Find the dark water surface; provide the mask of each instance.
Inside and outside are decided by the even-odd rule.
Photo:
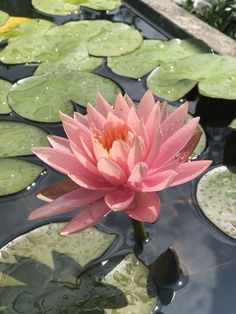
[[[183,273],[183,287],[175,290],[173,301],[163,307],[161,311],[166,314],[236,314],[236,241],[225,235],[209,222],[198,207],[195,195],[197,179],[189,183],[160,192],[162,208],[160,218],[153,226],[147,226],[150,236],[150,242],[144,245],[144,250],[140,256],[147,264],[151,264],[163,252],[170,246],[176,251]],[[129,1],[130,5],[124,3],[120,9],[113,12],[102,13],[92,10],[83,9],[77,14],[65,17],[55,17],[36,12],[28,0],[0,0],[0,9],[14,15],[44,18],[60,24],[69,20],[88,19],[105,19],[125,22],[139,29],[145,37],[165,40],[177,36],[183,38],[184,34],[174,27],[171,23],[167,23],[152,11],[142,9],[138,1]],[[231,170],[235,169],[236,163],[235,149],[236,135],[225,126],[236,116],[236,101],[215,100],[201,96],[195,90],[185,97],[190,101],[191,113],[202,116],[201,122],[206,132],[207,138],[207,147],[199,159],[213,159],[214,166],[226,164]],[[35,198],[36,191],[63,177],[47,167],[47,171],[32,188],[12,195],[0,198],[0,246],[4,245],[18,235],[45,223],[58,220],[53,218],[49,220],[33,221],[28,221],[27,217],[32,209],[39,207],[43,202]],[[113,249],[113,253],[117,253],[121,249],[132,245],[132,234],[130,222],[126,216],[120,215],[110,215],[98,224],[102,229],[114,230],[121,234],[121,243]],[[120,85],[124,92],[128,93],[133,100],[139,100],[146,90],[145,79],[135,80],[115,75],[105,64],[95,72],[112,79]],[[0,63],[0,77],[9,81],[14,82],[33,73],[34,68],[25,65],[7,66]],[[64,135],[60,124],[31,123],[41,127],[53,134]],[[0,120],[9,120],[26,121],[14,113],[9,115],[1,115]],[[42,164],[36,157],[26,157],[21,159],[29,160]],[[69,219],[68,214],[60,219]],[[135,3],[135,10],[131,7]]]

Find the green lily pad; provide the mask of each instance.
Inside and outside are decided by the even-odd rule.
[[[32,0],[32,5],[38,10],[42,12],[55,15],[66,15],[79,11],[81,5],[82,6],[83,6],[99,10],[110,10],[118,8],[121,4],[120,0]]]
[[[123,56],[111,57],[108,58],[108,65],[112,71],[118,74],[136,79],[144,75],[152,70],[156,67],[161,63],[172,62],[190,55],[193,55],[210,51],[202,42],[192,39],[184,40],[177,39],[173,39],[168,41],[154,40],[144,40],[142,46],[129,54]]]
[[[88,54],[87,47],[85,43],[79,44],[71,40],[60,42],[59,43],[53,51],[56,53],[50,57],[49,55],[47,59],[48,60],[39,65],[39,66],[33,75],[39,75],[44,74],[50,71],[51,72],[71,70],[84,71],[92,72],[102,64],[103,60],[102,58],[90,57]]]
[[[8,23],[10,25],[5,25],[0,28],[0,40],[4,39],[8,39],[9,42],[12,42],[16,40],[20,40],[21,38],[25,38],[25,39],[33,37],[39,38],[46,32],[51,28],[55,26],[55,24],[51,22],[45,20],[39,19],[35,19],[20,17],[10,17]]]
[[[197,81],[185,79],[178,80],[177,78],[170,73],[166,72],[163,68],[160,67],[153,70],[146,80],[147,86],[152,92],[154,94],[167,100],[172,101],[178,100],[188,93],[197,83]]]
[[[11,112],[11,108],[8,105],[7,100],[7,96],[10,89],[12,85],[12,84],[7,81],[1,80],[0,78],[0,114],[7,114]]]
[[[131,52],[141,46],[143,39],[139,31],[136,30],[123,23],[113,23],[109,29],[103,28],[99,34],[89,39],[88,44],[88,48],[89,54],[97,56],[117,56],[126,54]]]
[[[200,180],[198,184],[197,191],[197,200],[200,207],[203,212],[208,219],[218,228],[232,238],[236,239],[236,175],[228,170],[225,166],[221,166],[212,169],[205,174]]]
[[[0,196],[2,196],[10,194],[15,193],[25,188],[35,181],[36,179],[43,170],[43,167],[37,165],[27,161],[20,160],[14,159],[2,158],[0,161]]]
[[[116,236],[99,231],[93,227],[66,237],[62,237],[57,233],[65,224],[57,223],[38,228],[17,238],[1,249],[0,266],[1,283],[0,304],[6,311],[12,308],[12,304],[17,312],[36,314],[39,308],[43,310],[50,308],[51,313],[60,313],[61,309],[66,309],[68,313],[84,312],[94,314],[103,311],[108,314],[143,313],[149,313],[155,308],[156,298],[150,299],[147,294],[147,279],[149,271],[132,253],[124,257],[115,257],[88,268],[79,276],[79,280],[76,280],[83,266],[103,253],[111,244]]]
[[[19,122],[9,121],[0,121],[0,157],[10,157],[28,155],[32,155],[31,148],[35,146],[49,146],[49,143],[47,139],[47,132],[35,126]]]
[[[15,112],[24,117],[31,120],[45,122],[60,122],[59,111],[61,111],[71,116],[74,110],[71,100],[83,106],[86,106],[88,102],[93,103],[98,90],[109,102],[113,103],[117,94],[121,91],[117,85],[108,79],[95,74],[83,72],[69,71],[71,72],[66,72],[50,73],[46,75],[30,77],[19,81],[15,84],[13,86],[8,96],[9,103]]]
[[[200,94],[209,97],[217,98],[230,99],[236,99],[236,75],[232,75],[228,74],[230,75],[225,75],[222,79],[222,76],[213,76],[206,79],[200,80],[198,86]]]
[[[6,12],[2,11],[0,11],[0,26],[4,24],[7,20],[9,17],[9,16]]]

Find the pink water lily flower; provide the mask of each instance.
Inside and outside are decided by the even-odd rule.
[[[75,111],[73,118],[61,113],[61,119],[68,139],[56,136],[48,136],[52,147],[33,147],[33,152],[46,163],[70,178],[58,184],[56,190],[54,185],[45,197],[49,203],[35,210],[30,214],[29,219],[41,218],[61,214],[76,208],[82,207],[78,214],[65,226],[61,234],[73,233],[84,229],[94,224],[111,211],[122,211],[135,220],[152,223],[156,221],[160,211],[160,200],[156,192],[177,185],[184,183],[196,177],[210,165],[211,161],[206,160],[192,161],[188,160],[199,139],[199,132],[195,132],[200,118],[193,118],[188,123],[184,122],[188,109],[188,104],[184,103],[173,112],[168,115],[166,103],[155,102],[154,98],[151,92],[147,90],[137,107],[126,94],[124,98],[120,93],[116,99],[114,107],[110,106],[100,94],[96,95],[95,106],[88,104],[86,117]]]

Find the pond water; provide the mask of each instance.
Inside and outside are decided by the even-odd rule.
[[[155,313],[176,314],[206,314],[234,314],[236,306],[235,294],[236,240],[221,231],[222,227],[217,228],[217,217],[213,221],[215,225],[208,220],[199,205],[203,203],[211,207],[213,211],[224,210],[229,199],[231,213],[232,229],[236,227],[235,181],[236,157],[235,150],[236,132],[226,127],[236,115],[236,105],[235,100],[228,100],[209,98],[199,95],[196,86],[186,97],[190,104],[190,114],[201,116],[201,124],[206,134],[207,142],[206,148],[197,158],[202,159],[213,159],[213,167],[227,166],[232,182],[232,193],[223,193],[219,210],[215,201],[211,203],[211,196],[212,187],[206,184],[207,180],[200,181],[198,186],[199,178],[186,184],[168,189],[159,193],[161,200],[161,212],[160,216],[155,224],[147,227],[150,237],[150,241],[144,245],[143,250],[139,254],[141,260],[148,265],[152,264],[161,253],[172,247],[177,254],[182,272],[182,285],[174,287],[172,296],[167,303],[162,296],[162,306]],[[1,0],[0,9],[13,16],[31,17],[45,19],[60,25],[69,21],[103,19],[114,22],[124,22],[139,30],[144,38],[166,40],[176,37],[178,30],[174,26],[159,18],[153,11],[145,10],[138,4],[132,7],[132,1],[124,2],[119,10],[104,12],[82,8],[78,13],[65,16],[54,16],[37,12],[28,0]],[[40,206],[43,202],[36,198],[35,194],[45,186],[62,178],[62,175],[47,167],[35,157],[27,155],[15,158],[35,163],[45,168],[39,177],[24,189],[19,192],[0,197],[0,245],[3,246],[17,236],[25,232],[47,223],[66,220],[73,216],[68,214],[57,218],[46,219],[39,221],[28,221],[27,217],[32,210]],[[113,232],[120,235],[119,241],[112,248],[109,253],[116,255],[133,246],[131,223],[126,216],[112,214],[103,219],[97,226],[103,230]],[[132,79],[115,74],[108,68],[106,59],[102,59],[102,65],[92,72],[109,79],[115,83],[135,101],[139,100],[146,90],[146,75],[138,79]],[[18,80],[32,75],[36,67],[31,65],[9,65],[0,63],[0,77],[14,84]],[[48,123],[26,120],[13,111],[9,114],[0,114],[0,121],[16,121],[39,127],[49,133],[63,136],[64,134],[60,123]],[[201,193],[196,194],[197,188],[201,192],[201,181],[207,198],[196,200]],[[73,102],[73,108],[84,113],[84,108]],[[221,190],[221,186],[214,185],[215,193]],[[185,100],[182,99],[172,104],[177,105]],[[182,39],[184,34],[179,31],[179,35]],[[235,229],[231,232],[235,236]],[[163,290],[159,294],[163,296]],[[210,217],[207,211],[206,215]]]

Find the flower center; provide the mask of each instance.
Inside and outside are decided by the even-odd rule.
[[[97,137],[97,139],[102,146],[109,152],[109,151],[111,148],[114,141],[118,140],[127,141],[129,129],[128,126],[123,123],[118,123],[115,127],[110,125],[107,125],[103,133]]]

